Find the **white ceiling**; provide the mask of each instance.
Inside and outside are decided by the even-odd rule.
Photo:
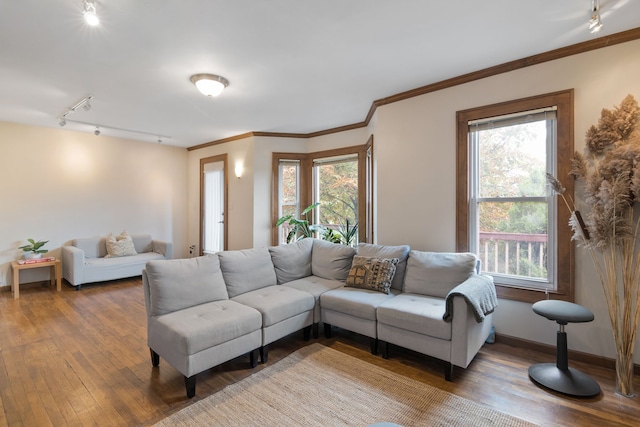
[[[595,38],[586,28],[590,14],[591,0],[263,0],[97,0],[97,10],[102,24],[90,28],[82,19],[82,0],[0,0],[0,120],[58,128],[58,117],[82,98],[92,94],[92,110],[69,113],[68,119],[102,125],[102,134],[155,142],[159,134],[164,144],[187,147],[252,131],[296,133],[310,133],[363,121],[375,100],[463,74]],[[604,26],[598,37],[640,27],[640,0],[601,0],[601,13]],[[194,73],[214,73],[226,77],[231,85],[217,98],[210,99],[200,94],[188,78]],[[65,128],[93,132],[95,127],[68,123]],[[112,128],[140,131],[136,133],[117,131]]]

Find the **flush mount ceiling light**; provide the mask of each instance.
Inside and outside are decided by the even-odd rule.
[[[199,91],[203,94],[210,97],[215,97],[219,95],[223,90],[223,89],[229,85],[229,81],[223,77],[217,75],[211,74],[196,74],[190,77],[191,82],[195,84]]]
[[[591,13],[591,17],[588,23],[588,28],[591,33],[595,33],[601,30],[603,26],[600,16],[599,11],[600,7],[599,0],[592,0]]]
[[[84,0],[83,5],[83,13],[85,21],[91,26],[95,26],[99,24],[99,19],[97,15],[96,10],[95,2],[86,0]]]

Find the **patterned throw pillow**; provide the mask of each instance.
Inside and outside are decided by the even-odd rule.
[[[119,236],[115,237],[111,234],[107,237],[106,242],[107,255],[105,256],[106,258],[127,256],[136,255],[137,253],[135,249],[133,241],[129,234],[124,230]]]
[[[393,277],[394,277],[399,258],[373,258],[355,255],[353,258],[352,266],[349,272],[346,282],[347,287],[361,288],[389,294]]]

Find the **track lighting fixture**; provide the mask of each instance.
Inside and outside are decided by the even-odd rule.
[[[101,135],[103,130],[106,129],[113,132],[108,132],[108,134],[125,133],[138,135],[146,137],[145,140],[151,138],[161,144],[166,140],[171,139],[171,136],[164,135],[160,135],[156,133],[152,133],[122,128],[95,123],[91,123],[87,122],[68,119],[65,119],[65,123],[67,122],[74,125],[80,125],[78,126],[74,126],[77,130],[88,131],[87,127],[93,130],[94,135],[98,136]]]
[[[601,30],[603,26],[599,12],[600,6],[600,0],[592,0],[591,13],[591,17],[588,23],[588,28],[591,33],[595,33]]]
[[[196,74],[190,77],[191,82],[195,84],[195,85],[201,93],[209,97],[216,97],[229,85],[229,81],[225,78],[217,75],[211,74]]]
[[[59,122],[58,123],[60,127],[65,126],[67,122],[66,120],[68,115],[73,112],[77,111],[81,107],[83,107],[84,111],[89,111],[91,108],[90,101],[93,97],[91,94],[78,102],[73,106],[67,109],[63,114],[58,117]]]
[[[97,26],[99,23],[99,19],[96,12],[96,7],[94,1],[84,0],[83,3],[83,12],[84,18],[87,23],[92,26]]]

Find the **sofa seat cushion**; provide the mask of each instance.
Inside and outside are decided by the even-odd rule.
[[[369,320],[376,321],[376,310],[379,305],[395,297],[400,292],[391,288],[389,294],[368,290],[355,288],[342,287],[323,293],[320,298],[321,310],[330,310]]]
[[[402,294],[379,305],[377,309],[377,319],[379,323],[437,338],[445,340],[451,340],[452,335],[451,331],[452,327],[451,323],[443,321],[443,315],[445,311],[445,300],[441,298],[430,297],[417,294]]]
[[[136,263],[144,265],[148,261],[160,259],[164,259],[163,255],[153,252],[149,252],[145,253],[139,253],[136,255],[124,257],[98,258],[85,258],[85,267],[89,269],[111,269]]]
[[[259,311],[262,315],[262,326],[266,328],[287,319],[306,312],[313,310],[315,302],[314,297],[309,293],[285,286],[275,285],[244,293],[232,298],[233,301],[249,306]]]
[[[318,300],[322,294],[330,290],[338,288],[344,285],[344,283],[336,280],[326,279],[312,275],[301,279],[288,282],[282,285],[310,293],[312,295]]]
[[[150,341],[160,340],[174,344],[176,352],[186,355],[192,355],[201,351],[240,337],[260,329],[262,324],[262,319],[260,313],[254,309],[230,300],[222,300],[203,304],[155,317],[149,317],[149,329]]]

